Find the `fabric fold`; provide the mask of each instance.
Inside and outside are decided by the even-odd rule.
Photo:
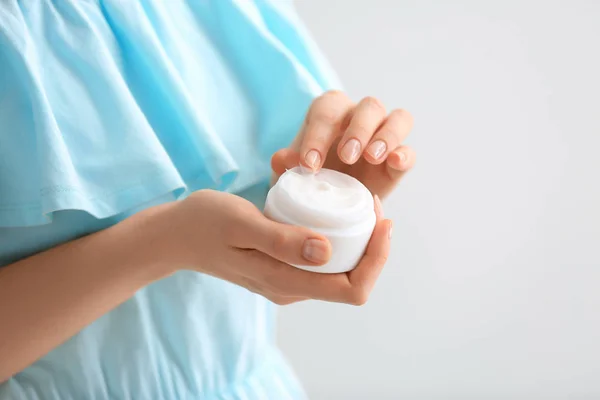
[[[340,86],[286,0],[0,0],[0,267],[113,225],[144,208],[185,197],[190,192],[205,188],[231,191],[261,207],[267,189],[272,152],[291,143],[314,96]],[[43,400],[75,398],[238,399],[304,399],[304,394],[294,374],[276,348],[274,336],[274,305],[264,298],[231,283],[204,274],[184,270],[144,288],[0,386],[0,399],[27,398]]]
[[[82,210],[99,219],[113,216],[170,193],[177,199],[201,188],[238,192],[268,178],[271,153],[290,144],[313,97],[337,84],[333,76],[326,78],[320,71],[325,59],[314,51],[309,37],[278,2],[213,1],[201,2],[139,0],[35,1],[7,0],[0,10],[0,227],[34,226],[50,223],[54,213],[66,210]]]

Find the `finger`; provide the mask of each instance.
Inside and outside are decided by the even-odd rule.
[[[271,293],[265,290],[260,289],[260,283],[256,283],[248,280],[249,281],[243,282],[243,286],[250,291],[257,294],[262,296],[274,303],[282,306],[291,304],[302,301],[311,300],[307,297],[282,295]]]
[[[365,303],[382,269],[389,252],[389,243],[391,236],[391,221],[383,219],[383,210],[381,202],[378,196],[374,194],[374,208],[376,216],[376,226],[365,255],[355,270],[347,274],[318,274],[294,268],[270,259],[267,255],[254,254],[254,259],[259,261],[260,268],[251,275],[262,275],[261,281],[274,293],[286,296],[303,297],[309,297],[314,299],[360,305]]]
[[[323,236],[303,227],[295,226],[272,221],[259,213],[259,215],[248,216],[239,228],[242,232],[237,236],[243,240],[236,247],[246,249],[255,249],[283,263],[301,265],[312,265],[316,266],[325,264],[331,258],[331,246],[328,240]]]
[[[416,154],[413,149],[407,146],[400,146],[393,151],[393,152],[389,154],[386,161],[388,174],[392,180],[398,180],[404,176],[414,165],[416,161]]]
[[[413,116],[408,112],[402,109],[398,109],[391,112],[383,124],[373,136],[364,155],[366,160],[372,164],[379,164],[385,160],[389,152],[397,148],[405,140],[413,126]]]
[[[271,159],[271,166],[274,173],[278,178],[281,175],[287,170],[291,169],[299,165],[300,159],[299,153],[291,149],[287,148],[286,149],[282,149],[276,152]]]
[[[272,273],[265,276],[264,281],[274,293],[283,293],[300,297],[309,297],[313,299],[357,305],[365,304],[387,260],[389,254],[392,225],[391,220],[380,220],[377,224],[365,255],[355,270],[345,274],[318,274],[283,265],[289,268],[277,267],[271,263]]]
[[[268,298],[314,299],[332,302],[347,303],[352,302],[349,293],[350,284],[346,274],[322,274],[299,269],[274,259],[268,255],[255,250],[245,250],[238,262],[245,267],[239,272],[245,275],[245,279],[253,283],[243,286],[258,288],[258,290],[250,289]]]
[[[346,116],[353,106],[352,102],[344,93],[337,91],[330,91],[315,100],[309,109],[303,129],[302,136],[302,141],[300,146],[301,164],[315,171],[322,166],[331,145],[340,134],[342,125]]]
[[[361,305],[366,302],[387,260],[390,249],[390,242],[392,230],[392,220],[382,220],[377,223],[366,252],[358,266],[347,274],[351,285],[349,296],[352,300],[352,304]]]
[[[374,208],[376,216],[376,221],[379,222],[383,217],[383,208],[379,197],[376,193],[373,197],[374,199]]]
[[[311,299],[307,297],[287,296],[276,296],[270,295],[272,296],[263,296],[265,297],[277,305],[282,306],[288,305],[303,301],[309,300]]]
[[[353,115],[343,136],[338,146],[338,154],[341,160],[347,164],[354,164],[360,157],[375,132],[385,119],[386,112],[384,107],[380,101],[372,97],[365,97],[356,107],[353,111]]]

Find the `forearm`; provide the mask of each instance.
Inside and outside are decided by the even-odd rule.
[[[131,297],[137,290],[169,273],[157,253],[159,247],[155,227],[150,224],[153,211],[136,215],[110,228],[56,247],[4,267],[0,269],[0,383],[20,371],[98,318]]]

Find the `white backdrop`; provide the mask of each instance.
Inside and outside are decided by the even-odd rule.
[[[500,1],[296,0],[298,10],[341,77],[351,96],[376,95],[390,107],[403,107],[415,114],[416,126],[409,142],[419,152],[416,169],[384,204],[386,213],[395,220],[392,256],[369,303],[362,308],[311,302],[281,309],[279,340],[314,400],[359,399],[600,399],[600,1]]]

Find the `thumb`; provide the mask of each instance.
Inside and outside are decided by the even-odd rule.
[[[318,266],[326,263],[331,258],[331,246],[327,238],[306,228],[275,222],[261,214],[248,220],[243,229],[243,236],[246,240],[242,248],[255,249],[287,264]]]
[[[292,149],[286,148],[278,151],[272,156],[271,161],[271,166],[273,171],[277,178],[281,175],[288,169],[294,168],[300,164],[300,154]]]

